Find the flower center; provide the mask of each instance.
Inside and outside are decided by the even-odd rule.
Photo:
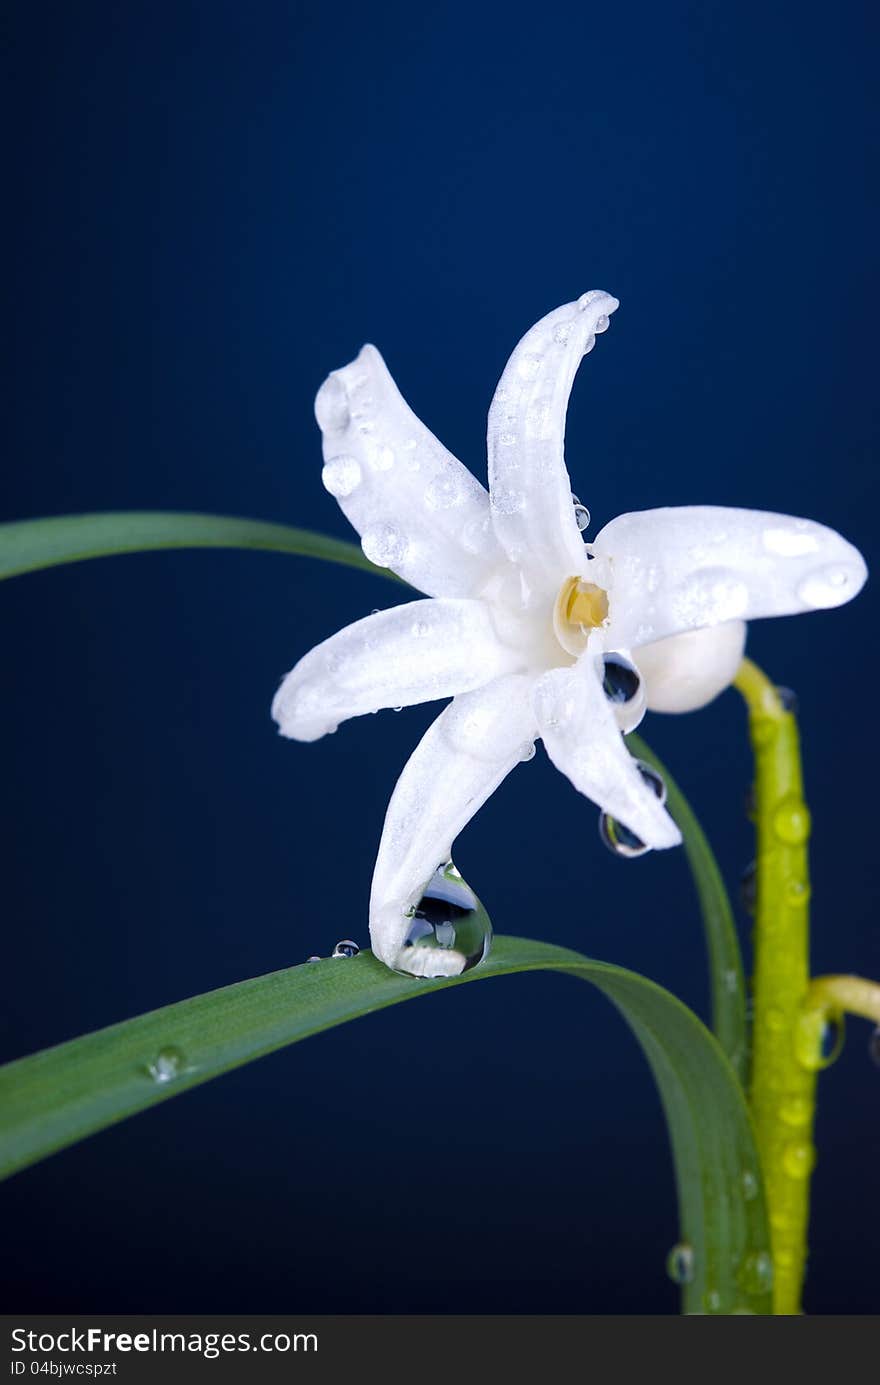
[[[607,619],[609,608],[607,592],[601,587],[574,575],[562,584],[554,606],[553,623],[556,638],[566,651],[578,656],[585,647],[591,630],[601,627]]]

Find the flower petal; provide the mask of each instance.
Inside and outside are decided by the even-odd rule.
[[[610,703],[603,692],[601,659],[589,648],[573,667],[555,669],[543,675],[535,685],[534,702],[539,731],[551,760],[577,788],[603,810],[632,831],[648,846],[659,848],[675,846],[681,841],[680,833],[663,806],[642,777],[623,740]]]
[[[284,736],[310,742],[336,729],[340,721],[382,708],[410,705],[467,692],[522,664],[520,653],[497,639],[489,607],[477,600],[443,598],[413,602],[374,613],[348,626],[307,653],[281,683],[272,705],[272,714]]]
[[[836,532],[813,521],[773,513],[720,507],[682,507],[623,514],[604,527],[592,546],[596,554],[612,561],[613,582],[610,594],[609,640],[634,647],[688,630],[735,620],[783,615],[836,606],[856,596],[868,572],[861,554]]]
[[[595,290],[549,313],[524,336],[511,356],[494,395],[488,418],[488,461],[493,527],[509,558],[524,568],[537,587],[556,588],[565,577],[579,573],[584,565],[584,545],[575,518],[570,482],[564,459],[564,432],[568,400],[577,367],[619,302],[602,291]]]
[[[647,709],[676,714],[704,707],[732,683],[743,656],[746,638],[746,624],[741,621],[729,621],[715,626],[698,628],[652,643],[640,646],[635,657],[643,682]]]
[[[417,904],[435,869],[450,858],[454,839],[516,764],[531,753],[536,730],[530,695],[534,680],[525,674],[503,677],[478,690],[456,698],[429,728],[402,771],[389,804],[374,873],[370,909],[370,934],[374,953],[390,967],[401,966],[400,953],[411,923],[406,912]],[[448,956],[448,975],[462,971],[465,959],[451,950]],[[431,951],[431,960],[436,964],[439,952]]]
[[[314,411],[323,434],[323,481],[361,537],[363,550],[370,560],[393,571],[427,595],[473,595],[502,555],[492,532],[487,494],[477,480],[423,425],[402,398],[378,350],[366,344],[353,362],[331,374],[319,389]]]

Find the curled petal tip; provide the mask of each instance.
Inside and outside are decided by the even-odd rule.
[[[297,685],[294,670],[283,679],[276,693],[271,706],[271,714],[282,737],[308,743],[319,739],[336,730],[336,724],[328,718],[319,698],[309,695],[310,690]]]
[[[589,308],[601,305],[600,311],[606,315],[613,313],[619,306],[619,300],[612,295],[602,290],[595,289],[582,294],[576,301],[576,305],[579,311],[584,311]]]

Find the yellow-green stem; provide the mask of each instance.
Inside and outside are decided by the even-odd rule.
[[[872,1021],[880,1026],[880,984],[852,975],[830,975],[813,979],[810,984],[806,1000],[808,1009],[818,1009],[828,1018],[838,1017],[846,1012]]]
[[[812,1135],[815,1109],[816,1072],[822,1065],[822,1044],[825,1015],[821,1009],[804,1010],[809,984],[809,882],[807,848],[811,820],[803,796],[798,733],[794,716],[786,710],[770,680],[749,660],[744,660],[735,681],[747,704],[755,765],[755,816],[757,835],[754,952],[752,1063],[749,1097],[763,1169],[774,1263],[774,1313],[799,1314],[806,1260],[810,1178],[815,1158]]]

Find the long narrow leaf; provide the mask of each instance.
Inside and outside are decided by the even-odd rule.
[[[0,578],[92,558],[151,550],[207,547],[257,549],[324,559],[394,579],[395,575],[368,562],[359,546],[303,529],[256,520],[207,514],[139,511],[81,514],[17,521],[0,525]]]
[[[0,1167],[5,1175],[174,1095],[299,1039],[390,1005],[458,985],[524,971],[552,969],[591,981],[614,1003],[640,1041],[658,1084],[671,1138],[679,1197],[682,1240],[692,1253],[692,1273],[683,1287],[685,1309],[692,1312],[769,1312],[769,1294],[761,1272],[768,1248],[764,1203],[750,1123],[739,1084],[716,1041],[691,1011],[664,989],[635,974],[564,949],[524,939],[499,937],[488,961],[454,981],[416,980],[395,975],[366,952],[351,960],[325,960],[250,980],[175,1004],[8,1064],[0,1073],[2,1124]],[[691,1264],[687,1250],[679,1257],[684,1268]]]
[[[709,962],[713,1030],[743,1087],[747,1081],[748,1051],[745,982],[741,951],[729,897],[714,854],[690,805],[665,766],[647,744],[636,733],[626,737],[630,750],[658,770],[666,784],[668,809],[682,833],[685,850],[699,901]]]

